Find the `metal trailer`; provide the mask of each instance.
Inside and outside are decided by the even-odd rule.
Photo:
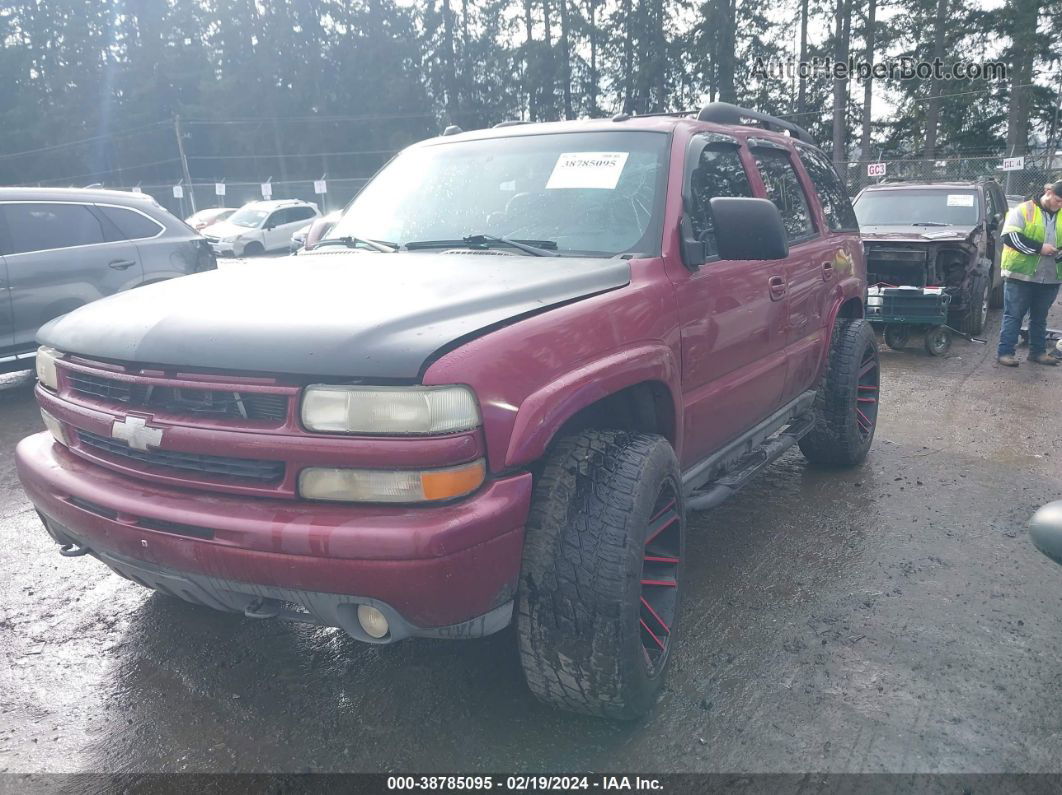
[[[885,344],[894,351],[906,347],[912,332],[922,333],[924,337],[924,349],[932,356],[942,356],[950,349],[952,329],[947,325],[948,309],[952,298],[940,287],[925,287],[876,285],[868,288],[866,317],[875,327],[882,329]]]

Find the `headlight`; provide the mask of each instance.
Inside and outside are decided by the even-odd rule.
[[[64,356],[60,352],[48,346],[40,346],[36,355],[36,371],[39,382],[43,385],[53,390],[58,390],[58,383],[56,367],[56,361]]]
[[[452,433],[471,429],[480,425],[480,415],[474,396],[468,388],[462,386],[393,388],[389,387],[355,387],[316,385],[305,388],[301,411],[303,425],[310,430],[322,432],[364,434],[433,434]]]
[[[405,503],[440,501],[467,495],[480,486],[485,479],[485,464],[482,458],[471,463],[449,468],[420,471],[319,468],[307,468],[302,470],[299,477],[299,493],[302,498],[311,499],[354,502]]]
[[[235,243],[240,239],[240,235],[233,235],[229,236],[220,238],[220,242],[225,243]]]

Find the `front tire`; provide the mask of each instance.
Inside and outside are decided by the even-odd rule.
[[[957,321],[957,327],[964,334],[970,336],[981,334],[984,328],[990,303],[987,292],[987,287],[983,278],[977,277],[972,286],[967,303],[967,307]]]
[[[834,327],[824,375],[815,402],[816,428],[800,440],[799,446],[805,457],[812,463],[830,466],[853,466],[864,461],[872,442],[877,422],[880,379],[880,370],[877,340],[868,321],[861,319],[838,319]]]
[[[256,241],[252,241],[245,246],[241,256],[246,257],[255,257],[263,255],[265,252],[264,246],[260,243]]]
[[[619,431],[588,430],[555,443],[536,482],[527,526],[518,606],[517,629],[522,665],[529,688],[542,701],[565,710],[616,719],[633,719],[650,710],[660,694],[674,642],[684,553],[685,517],[679,466],[671,445],[663,437]]]

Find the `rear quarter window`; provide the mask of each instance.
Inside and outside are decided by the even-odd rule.
[[[116,227],[123,239],[132,240],[156,237],[164,228],[160,223],[136,211],[129,209],[103,205],[96,205],[97,209]]]
[[[809,177],[814,185],[821,202],[827,225],[833,231],[858,231],[858,222],[848,192],[831,162],[820,152],[802,147],[798,147],[799,156]]]

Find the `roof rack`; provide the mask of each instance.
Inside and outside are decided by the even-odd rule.
[[[521,120],[506,120],[497,123],[493,125],[493,128],[502,128],[514,126],[526,125],[532,122]]]
[[[724,102],[714,102],[705,106],[697,115],[697,120],[725,124],[747,126],[746,119],[751,120],[768,130],[787,133],[792,137],[811,146],[817,146],[816,142],[806,130],[794,124],[770,115]]]

